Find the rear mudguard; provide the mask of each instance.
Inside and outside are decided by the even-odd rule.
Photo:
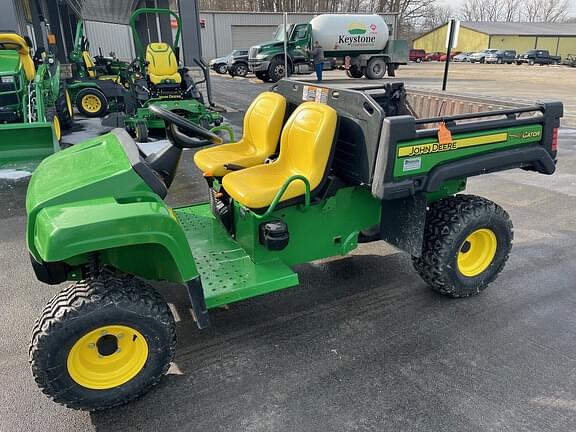
[[[191,252],[183,231],[172,211],[153,194],[148,197],[139,196],[118,198],[106,197],[42,208],[28,224],[28,246],[34,260],[41,265],[45,263],[65,263],[70,270],[70,275],[80,276],[82,266],[88,263],[92,254],[97,253],[101,263],[111,266],[123,272],[151,280],[166,280],[178,283],[184,283],[198,278],[198,272]]]

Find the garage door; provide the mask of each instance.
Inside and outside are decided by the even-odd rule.
[[[253,25],[247,26],[234,25],[231,27],[232,39],[232,49],[248,49],[252,46],[260,44],[263,42],[271,40],[277,26],[271,26],[265,25],[257,26]]]

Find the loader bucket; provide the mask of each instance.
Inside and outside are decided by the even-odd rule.
[[[54,134],[51,123],[47,122],[39,122],[35,123],[26,123],[0,124],[0,167],[17,167],[22,164],[26,164],[29,162],[37,162],[59,150],[59,144]]]

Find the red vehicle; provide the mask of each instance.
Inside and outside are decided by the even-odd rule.
[[[429,53],[425,56],[424,61],[439,61],[441,56],[444,55],[445,55],[445,53],[439,52],[431,52],[433,53]]]
[[[462,52],[457,51],[455,52],[451,52],[450,55],[450,60],[452,61],[456,55],[460,54]],[[442,62],[446,61],[447,54],[443,54],[439,57],[438,61]]]
[[[419,63],[421,62],[425,59],[426,55],[426,51],[422,49],[411,49],[409,52],[409,61],[413,61]]]

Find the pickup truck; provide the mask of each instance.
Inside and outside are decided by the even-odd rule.
[[[544,50],[534,49],[535,50],[530,50],[520,55],[516,60],[516,64],[520,65],[524,63],[531,65],[537,64],[544,65],[554,65],[559,64],[561,60],[561,56],[554,56],[550,55],[548,50]]]

